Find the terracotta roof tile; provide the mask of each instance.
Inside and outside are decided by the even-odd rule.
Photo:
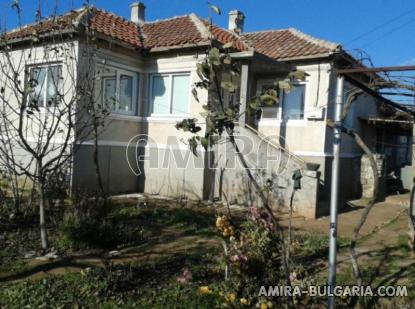
[[[114,14],[106,12],[102,10],[95,9],[93,12],[92,17],[89,23],[91,29],[99,33],[118,40],[131,45],[135,47],[143,47],[142,38],[139,27],[134,23]]]
[[[230,31],[226,30],[215,25],[212,25],[211,31],[214,38],[218,40],[220,43],[225,44],[232,42],[233,42],[233,47],[238,50],[243,51],[245,51],[249,49],[249,47],[239,36],[235,34]]]
[[[144,41],[147,48],[176,46],[179,45],[199,43],[205,40],[195,24],[189,16],[182,16],[180,17],[176,17],[166,20],[145,23],[142,27],[144,34]]]
[[[287,60],[312,56],[327,55],[339,49],[340,45],[338,44],[318,39],[305,34],[295,29],[291,28],[290,29],[265,31],[248,33],[242,35],[243,39],[255,49],[256,51],[276,60]]]
[[[72,11],[64,15],[54,18],[43,20],[40,23],[32,24],[15,29],[5,33],[3,37],[7,40],[19,39],[23,38],[30,37],[35,34],[40,35],[53,31],[60,31],[72,26],[73,23],[79,15],[79,11]]]
[[[179,46],[207,42],[209,35],[209,25],[207,21],[201,19],[193,14],[184,16],[174,17],[169,19],[151,22],[147,22],[140,26],[119,16],[99,9],[93,8],[90,15],[86,16],[86,20],[91,30],[130,45],[136,48],[153,49],[153,48]],[[276,30],[248,33],[238,35],[228,30],[212,25],[211,31],[215,39],[224,44],[232,42],[235,49],[242,51],[253,49],[273,59],[282,60],[296,59],[304,57],[327,55],[337,50],[340,45],[314,38],[294,29]],[[15,39],[29,37],[35,32],[42,34],[55,30],[60,30],[72,27],[85,16],[86,9],[80,9],[58,17],[27,26],[17,30],[9,32],[5,35],[7,39]]]

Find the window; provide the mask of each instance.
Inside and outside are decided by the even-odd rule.
[[[138,73],[133,72],[109,66],[104,67],[100,66],[98,68],[98,75],[97,82],[98,80],[97,90],[99,99],[104,107],[105,106],[114,113],[118,114],[135,115],[137,110],[138,86]]]
[[[182,115],[188,113],[190,85],[190,74],[158,74],[156,75],[151,75],[150,88],[150,114],[159,115]]]
[[[283,93],[282,114],[283,119],[287,120],[298,119],[296,120],[304,119],[304,109],[305,89],[305,85],[295,85],[291,91],[287,93]]]
[[[33,90],[32,91],[29,96],[29,102],[32,106],[43,107],[50,107],[57,106],[59,102],[59,99],[62,94],[62,86],[63,82],[62,73],[62,65],[42,65],[38,66],[29,68],[29,84]]]

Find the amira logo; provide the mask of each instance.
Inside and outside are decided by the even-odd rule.
[[[188,146],[176,136],[167,136],[166,143],[162,145],[157,143],[149,136],[145,134],[141,134],[133,137],[129,140],[125,152],[126,160],[130,169],[135,176],[139,176],[144,174],[144,169],[204,169],[208,168],[213,170],[225,168],[229,170],[234,169],[244,169],[240,162],[240,157],[242,156],[247,168],[257,172],[261,170],[277,174],[283,173],[287,168],[292,157],[288,150],[288,146],[284,138],[277,136],[268,136],[266,137],[239,135],[234,136],[235,143],[237,144],[239,153],[237,153],[235,148],[226,137],[220,137],[220,142],[215,144],[212,148],[205,150],[200,146],[196,149],[198,156],[193,155]]]

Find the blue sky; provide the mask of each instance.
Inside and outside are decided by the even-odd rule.
[[[227,12],[233,9],[240,9],[245,13],[246,17],[245,31],[251,31],[292,27],[317,37],[341,43],[347,49],[362,48],[370,55],[375,65],[394,65],[415,64],[415,40],[413,39],[415,31],[415,1],[410,0],[246,0],[210,0],[222,9],[222,16],[215,17],[215,22],[223,26],[227,26]],[[207,2],[203,0],[145,0],[147,14],[146,19],[151,20],[160,19],[192,12],[204,17],[208,16]],[[129,5],[134,0],[91,0],[92,4],[128,18],[130,13]],[[13,0],[0,0],[0,14],[2,27],[6,22],[8,28],[17,26],[16,14],[10,9]],[[20,0],[23,11],[23,22],[33,22],[38,0]],[[85,0],[59,0],[59,12],[71,9],[72,3],[74,8],[81,7]],[[50,13],[56,0],[41,0],[44,11]]]

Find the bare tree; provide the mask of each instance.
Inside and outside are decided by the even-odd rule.
[[[96,106],[94,54],[95,48],[84,48],[80,55],[80,42],[73,37],[72,32],[83,26],[81,17],[88,13],[90,8],[86,7],[75,15],[72,20],[70,15],[65,17],[70,21],[53,16],[45,20],[40,20],[34,25],[28,28],[32,31],[21,37],[15,33],[27,32],[27,28],[20,28],[13,32],[5,33],[0,39],[0,101],[1,105],[0,116],[0,127],[1,137],[0,152],[14,177],[27,176],[31,181],[39,199],[39,218],[42,249],[47,250],[48,246],[45,222],[46,192],[48,181],[59,173],[69,174],[68,168],[75,152],[85,139],[91,138],[91,131],[96,141],[106,108]],[[15,7],[19,17],[21,12],[18,2]],[[42,26],[48,29],[47,33],[38,32]],[[86,39],[91,35],[84,26]],[[94,156],[94,162],[97,162],[97,149]],[[92,41],[87,39],[83,46],[87,45]],[[102,186],[99,175],[98,183]]]

